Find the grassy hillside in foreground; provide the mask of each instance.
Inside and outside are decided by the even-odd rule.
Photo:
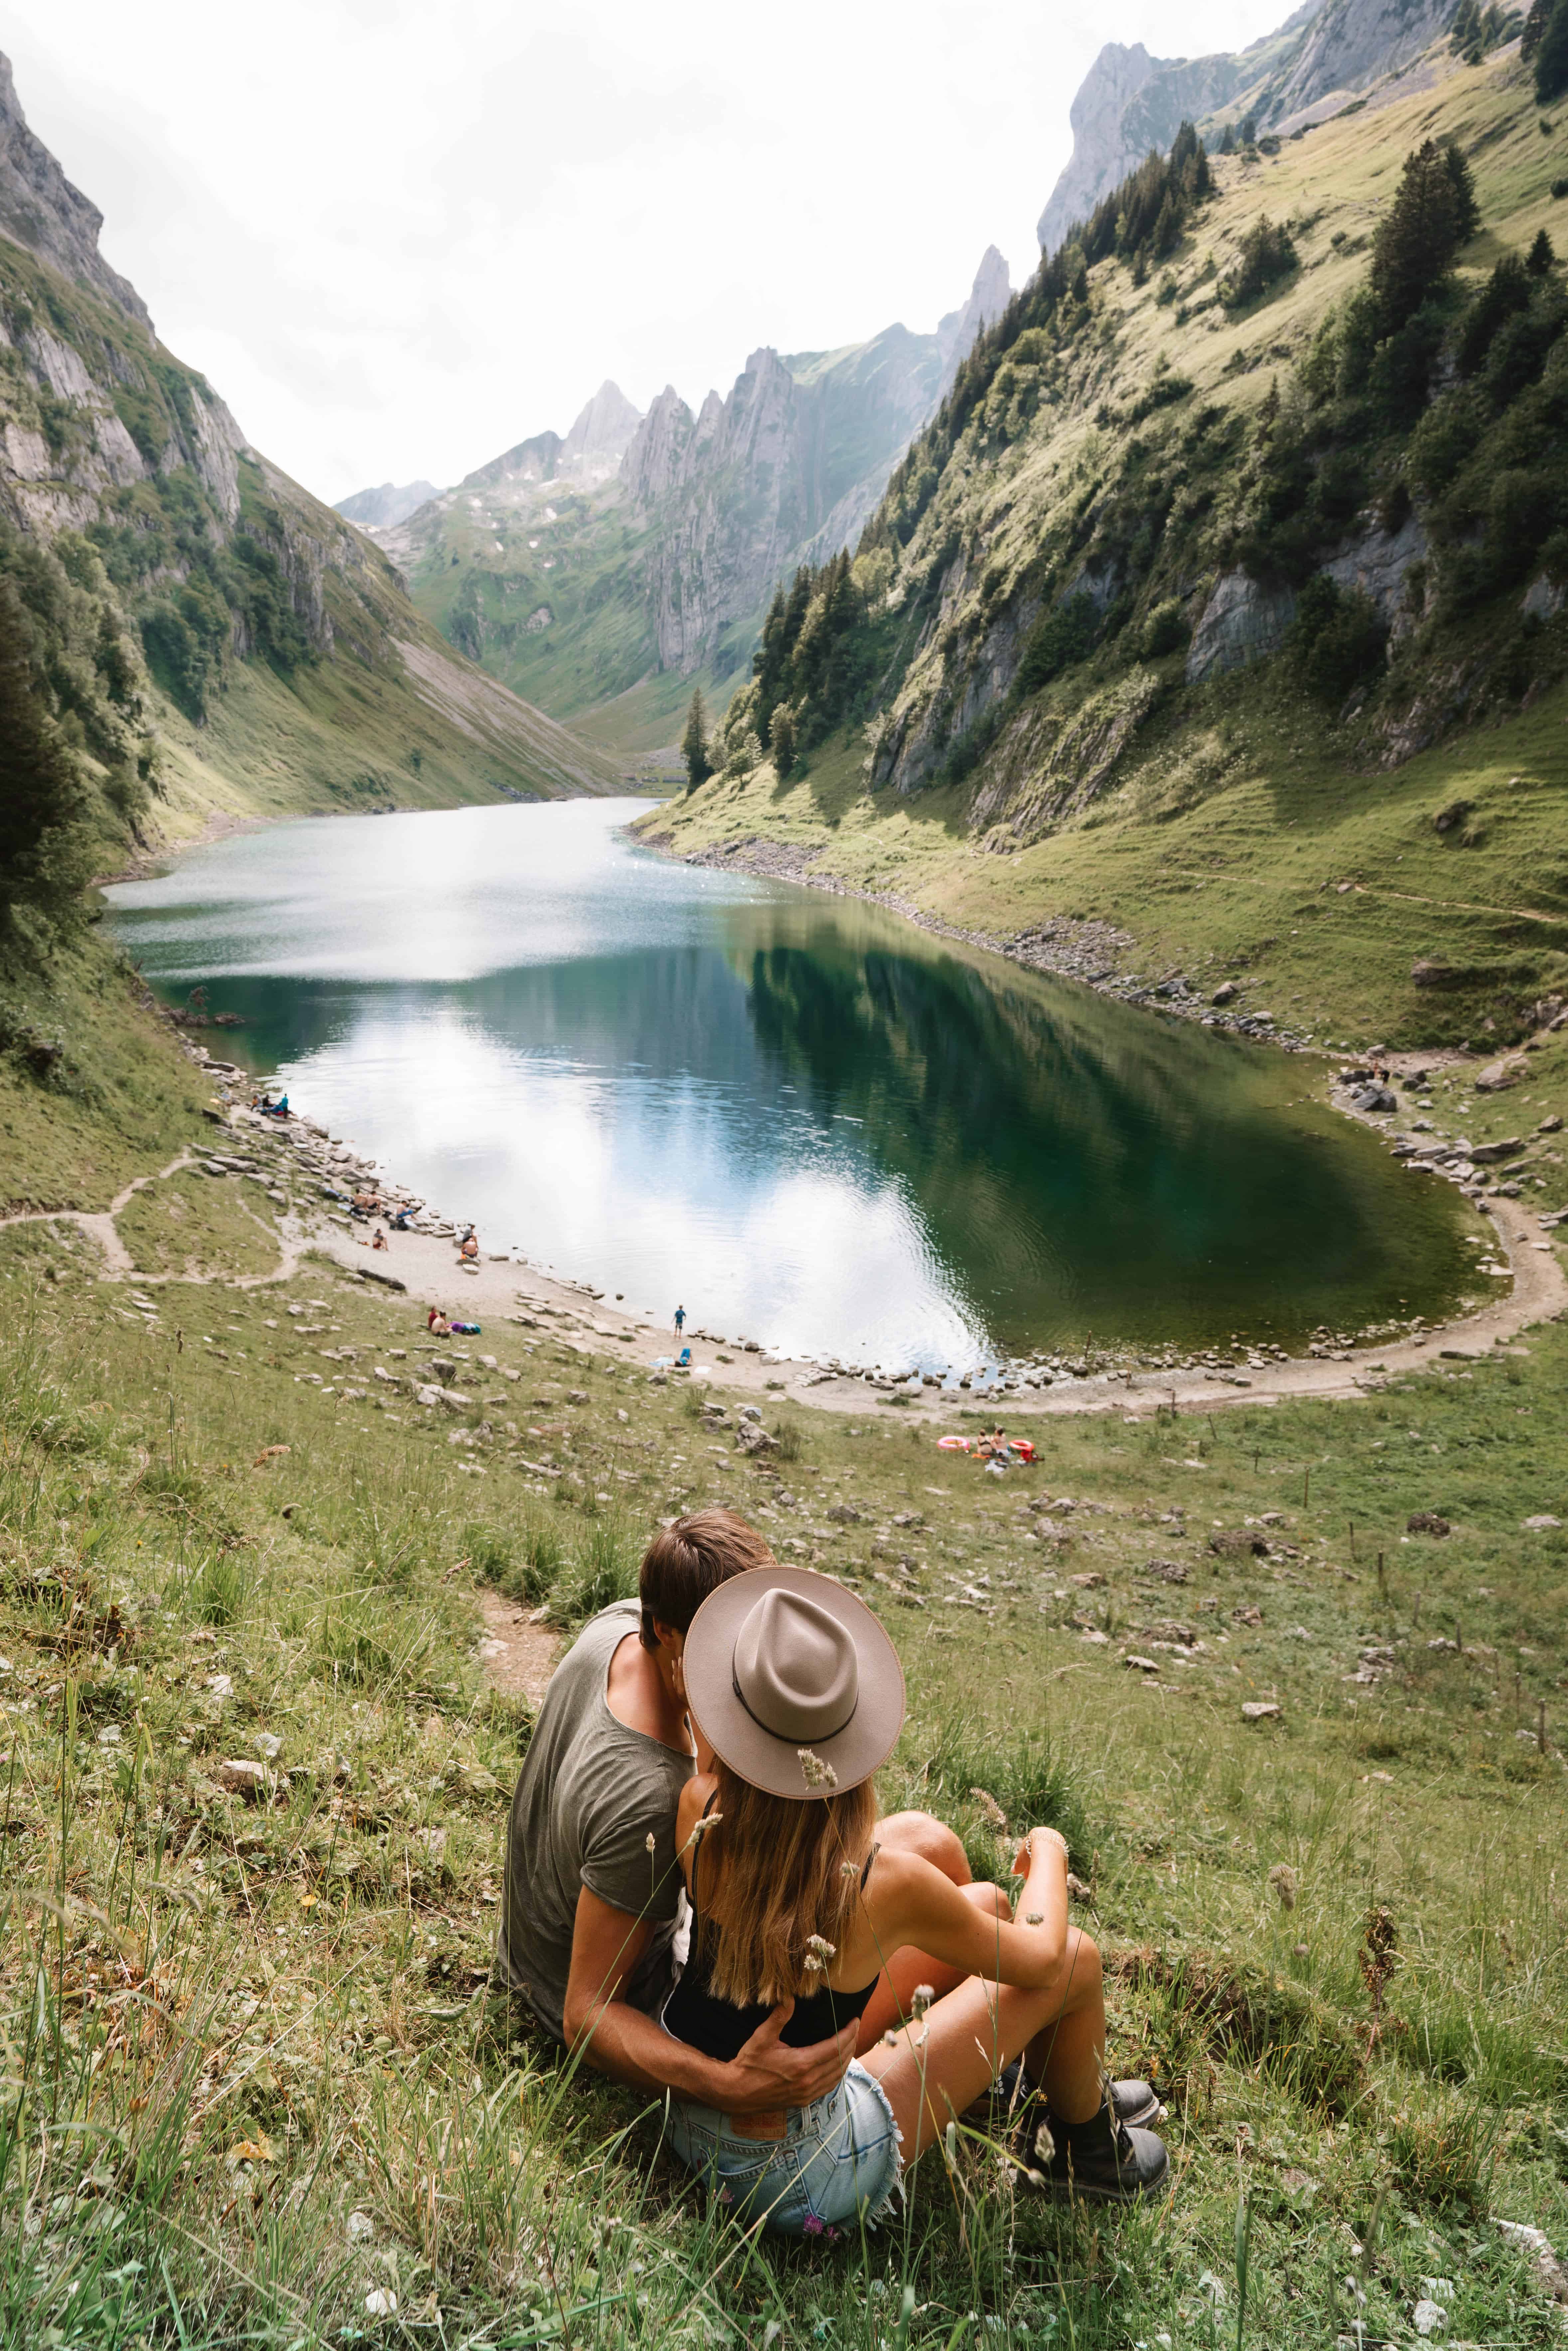
[[[30,1225],[0,1231],[4,1777],[9,1899],[0,1909],[0,2339],[99,2346],[246,2340],[612,2345],[1070,2343],[1100,2351],[1143,2340],[1315,2346],[1364,2322],[1370,2340],[1409,2341],[1416,2304],[1437,2297],[1455,2339],[1545,2347],[1561,2324],[1536,2253],[1502,2222],[1568,2240],[1568,1990],[1560,1860],[1568,1681],[1564,1552],[1568,1481],[1560,1404],[1568,1339],[1550,1326],[1486,1361],[1441,1362],[1358,1403],[1031,1425],[1042,1466],[996,1481],[870,1401],[862,1422],[791,1407],[775,1456],[742,1459],[692,1392],[528,1326],[492,1328],[464,1349],[469,1411],[435,1416],[373,1377],[418,1365],[423,1312],[318,1262],[272,1288],[236,1290],[273,1207],[261,1184],[187,1175],[143,1190],[120,1227],[142,1279],[110,1286],[73,1229]],[[986,1874],[1004,1865],[975,1792],[1066,1832],[1111,1971],[1115,2061],[1162,2089],[1176,2162],[1171,2197],[1141,2215],[1059,2213],[1013,2187],[971,2124],[915,2174],[907,2215],[866,2243],[748,2244],[661,2153],[658,2105],[566,2073],[546,2046],[487,2020],[484,1997],[508,1794],[531,1717],[483,1687],[476,1600],[488,1585],[566,1630],[629,1583],[655,1519],[716,1499],[750,1511],[782,1552],[838,1573],[886,1615],[910,1680],[910,1721],[883,1792],[952,1820]],[[1533,1106],[1568,1108],[1568,1071],[1544,1062]],[[1243,2325],[1234,2250],[1239,2195],[1251,2219]],[[212,1134],[171,1101],[156,1147]],[[208,1282],[162,1278],[172,1231]],[[1408,1535],[1414,1510],[1441,1511],[1450,1536]],[[559,1476],[536,1474],[547,1417]]]
[[[962,370],[954,399],[898,473],[852,568],[828,569],[781,601],[711,752],[719,773],[694,796],[651,820],[681,852],[753,836],[928,912],[1003,938],[1093,914],[1131,936],[1123,958],[1145,977],[1230,978],[1281,1026],[1363,1042],[1517,1039],[1562,982],[1567,941],[1563,676],[1567,668],[1563,182],[1512,51],[1376,109],[1358,107],[1272,152],[1218,158],[1127,189],[1098,258],[1052,264]],[[1455,141],[1479,205],[1480,227],[1457,252],[1443,237],[1422,258],[1397,331],[1380,309],[1387,239],[1426,141]],[[761,748],[784,707],[805,754],[781,788]],[[1239,298],[1262,223],[1289,230],[1260,287]],[[1418,992],[1417,960],[1446,965],[1448,987]],[[1432,146],[1429,178],[1446,178],[1448,148]]]

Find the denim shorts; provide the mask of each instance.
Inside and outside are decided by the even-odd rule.
[[[764,2141],[735,2135],[727,2116],[699,2105],[673,2101],[669,2139],[674,2152],[689,2168],[704,2175],[739,2218],[791,2236],[813,2235],[864,2221],[872,2227],[889,2210],[897,2194],[902,2166],[899,2129],[882,2084],[854,2060],[833,2092],[806,2106],[787,2111],[785,2137]]]

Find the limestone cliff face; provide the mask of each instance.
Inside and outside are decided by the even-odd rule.
[[[967,302],[925,336],[895,325],[864,344],[826,353],[780,354],[768,347],[752,353],[727,400],[711,391],[696,415],[668,385],[653,403],[626,452],[621,476],[634,511],[653,528],[644,568],[661,665],[689,674],[721,650],[727,632],[748,630],[775,583],[800,561],[820,561],[855,539],[910,438],[931,415],[978,332],[1004,310],[1011,291],[1005,259],[991,246],[982,260]]]
[[[136,290],[108,265],[98,249],[103,215],[67,178],[54,157],[30,130],[16,99],[10,61],[0,55],[0,233],[37,255],[69,281],[91,288],[152,335],[152,320]]]
[[[1271,120],[1290,121],[1330,97],[1364,91],[1377,79],[1406,69],[1448,26],[1455,12],[1446,0],[1329,0],[1303,33],[1299,53],[1281,79],[1270,107]]]
[[[603,789],[609,765],[511,695],[509,724],[488,705],[487,732],[431,700],[429,683],[403,650],[423,643],[432,661],[491,692],[424,628],[383,556],[367,538],[253,449],[213,387],[158,342],[143,303],[97,252],[100,216],[28,129],[0,57],[0,555],[19,539],[47,548],[64,534],[92,532],[94,545],[66,553],[128,645],[139,638],[149,665],[133,697],[192,729],[207,728],[253,660],[276,676],[314,675],[314,712],[285,710],[272,747],[304,806],[363,789],[383,805],[425,771],[438,789]],[[381,744],[416,745],[428,767],[392,771],[365,757],[360,728],[381,728]],[[219,755],[208,748],[193,768],[193,799],[210,793]],[[231,783],[242,806],[254,777],[243,755]]]
[[[1152,58],[1142,46],[1105,45],[1087,76],[1070,110],[1075,146],[1038,224],[1039,241],[1047,255],[1154,149],[1166,151],[1184,118],[1209,134],[1250,114],[1261,128],[1289,129],[1338,99],[1343,100],[1410,67],[1444,30],[1454,15],[1448,0],[1309,0],[1273,33],[1239,52],[1217,54],[1192,60]]]

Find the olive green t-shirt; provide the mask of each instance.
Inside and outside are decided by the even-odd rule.
[[[620,1996],[652,2012],[672,1978],[671,1945],[684,1887],[674,1852],[678,1797],[695,1763],[617,1719],[606,1701],[606,1682],[613,1653],[641,1620],[637,1602],[619,1602],[591,1621],[559,1664],[548,1687],[514,1796],[509,1823],[504,1901],[497,1949],[497,1974],[560,2038],[579,1893],[583,1886],[632,1920],[653,1919],[655,1928],[646,1953]]]

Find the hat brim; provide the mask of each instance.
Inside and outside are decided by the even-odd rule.
[[[803,1800],[847,1792],[871,1776],[892,1755],[905,1713],[905,1685],[897,1652],[881,1622],[863,1602],[831,1579],[800,1569],[772,1567],[747,1571],[719,1584],[699,1606],[686,1635],[682,1664],[688,1706],[696,1729],[728,1767],[751,1785],[778,1797]],[[795,1593],[828,1610],[852,1638],[857,1656],[858,1699],[851,1720],[831,1737],[811,1742],[810,1750],[834,1773],[831,1784],[813,1786],[807,1782],[800,1760],[801,1742],[771,1733],[750,1714],[735,1686],[734,1656],[740,1627],[759,1600],[773,1588]]]

